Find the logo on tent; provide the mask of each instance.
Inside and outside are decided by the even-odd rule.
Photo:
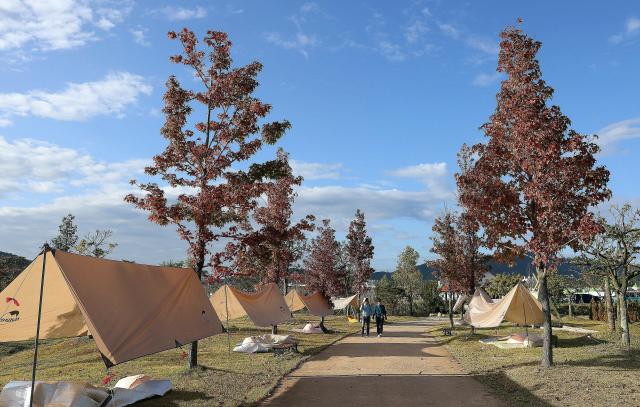
[[[6,297],[6,303],[12,303],[16,306],[20,306],[20,303],[15,298],[11,297]]]
[[[13,311],[8,312],[0,316],[0,323],[10,323],[15,322],[19,320],[19,313],[21,313],[17,310],[13,310]]]

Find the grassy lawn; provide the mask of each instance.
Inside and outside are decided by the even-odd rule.
[[[300,328],[309,320],[313,321],[318,319],[302,314],[296,316],[296,321],[279,326],[279,333],[293,335],[299,342],[299,353],[275,357],[271,354],[255,354],[251,355],[234,353],[229,354],[226,333],[200,341],[199,360],[202,368],[190,372],[186,367],[186,361],[181,359],[181,350],[170,350],[116,366],[111,370],[116,380],[128,375],[144,373],[156,378],[167,378],[172,381],[174,390],[165,397],[141,403],[140,406],[232,406],[253,404],[267,395],[284,375],[308,357],[318,352],[331,343],[358,329],[358,324],[348,324],[344,316],[328,317],[325,324],[334,333],[322,335],[307,335],[291,332],[292,328]],[[92,338],[75,338],[71,339],[45,341],[40,348],[37,380],[64,380],[86,382],[100,386],[106,371]],[[12,380],[30,380],[33,354],[31,344],[0,344],[0,387]],[[246,318],[231,322],[231,341],[232,347],[247,336],[270,333],[270,329],[256,329]]]
[[[453,337],[441,337],[450,351],[467,371],[475,375],[510,406],[640,406],[640,326],[632,326],[633,352],[629,355],[619,349],[617,336],[607,334],[605,324],[584,319],[564,319],[564,323],[599,331],[590,338],[585,335],[554,330],[554,335],[558,335],[558,347],[554,349],[555,366],[550,369],[540,369],[541,348],[519,349],[502,349],[479,343],[479,339],[495,336],[495,329],[477,330],[477,334],[468,338],[469,329],[460,327]],[[525,331],[521,328],[503,326],[498,331],[498,336],[505,336],[511,333]],[[433,334],[442,335],[439,329]],[[542,330],[532,330],[540,335]]]

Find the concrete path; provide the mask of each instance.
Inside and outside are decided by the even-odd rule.
[[[483,385],[467,374],[449,354],[427,331],[432,329],[438,322],[425,320],[417,322],[386,325],[383,337],[362,338],[358,335],[348,337],[331,346],[305,363],[298,369],[290,374],[263,405],[272,407],[283,406],[302,406],[306,407],[325,406],[477,406],[489,407],[504,406],[490,395]]]

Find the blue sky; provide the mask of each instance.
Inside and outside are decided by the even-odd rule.
[[[184,247],[172,230],[147,223],[144,215],[121,202],[129,187],[127,183],[164,144],[160,136],[163,84],[169,74],[176,73],[185,84],[191,82],[188,71],[167,61],[178,45],[166,38],[166,32],[187,26],[201,35],[209,28],[228,32],[234,44],[233,53],[236,65],[258,59],[264,64],[258,96],[274,106],[271,119],[290,119],[293,127],[280,144],[291,154],[296,170],[306,177],[296,207],[297,217],[309,212],[331,218],[341,238],[357,207],[365,211],[376,248],[375,268],[390,271],[401,248],[410,243],[427,259],[432,219],[446,206],[454,206],[455,157],[460,145],[483,139],[478,129],[493,111],[500,78],[495,72],[499,32],[521,16],[524,30],[544,44],[539,56],[545,80],[557,90],[554,98],[579,132],[600,134],[603,152],[598,159],[611,169],[614,200],[639,203],[637,154],[640,150],[640,4],[626,1],[540,1],[536,2],[372,1],[192,1],[176,2],[117,0],[86,2],[81,0],[9,1],[0,4],[0,221],[0,249],[33,258],[40,244],[54,235],[61,217],[68,212],[75,213],[82,234],[96,228],[111,228],[119,245],[112,257],[151,263],[184,257]],[[263,160],[274,156],[274,149],[264,149],[256,159]]]

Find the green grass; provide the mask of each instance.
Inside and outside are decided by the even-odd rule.
[[[441,337],[452,355],[460,362],[467,371],[475,375],[510,406],[558,406],[575,407],[588,405],[595,406],[640,406],[640,326],[632,326],[633,350],[629,355],[620,349],[618,336],[609,334],[604,323],[582,319],[569,320],[565,318],[563,323],[599,331],[590,338],[584,334],[554,331],[558,338],[558,347],[554,348],[555,367],[548,369],[540,368],[541,348],[518,349],[502,349],[479,343],[479,339],[497,335],[495,329],[477,330],[477,334],[468,338],[469,328],[457,328],[454,337]],[[497,331],[500,337],[515,332],[523,332],[522,328],[503,326]],[[532,331],[541,335],[541,329]],[[441,336],[441,331],[432,332]]]
[[[318,320],[308,315],[297,315],[296,320],[279,326],[279,334],[292,334],[299,342],[300,353],[274,357],[272,353],[251,355],[228,352],[227,334],[220,334],[200,342],[199,361],[201,367],[192,371],[186,368],[186,361],[181,358],[182,350],[171,350],[122,364],[110,369],[116,380],[128,375],[144,373],[156,378],[169,378],[173,384],[173,390],[164,397],[143,402],[140,406],[227,406],[252,405],[268,395],[282,377],[309,356],[317,353],[331,343],[358,329],[358,324],[348,324],[345,317],[328,317],[325,324],[333,333],[321,335],[306,335],[292,332],[292,328],[300,328],[309,320]],[[44,341],[40,346],[37,376],[37,380],[63,380],[85,382],[100,386],[106,370],[92,339],[84,337],[61,340]],[[31,344],[0,344],[0,387],[12,380],[30,380],[33,353]],[[246,318],[231,322],[231,341],[232,347],[247,336],[270,333],[270,329],[256,329]]]

